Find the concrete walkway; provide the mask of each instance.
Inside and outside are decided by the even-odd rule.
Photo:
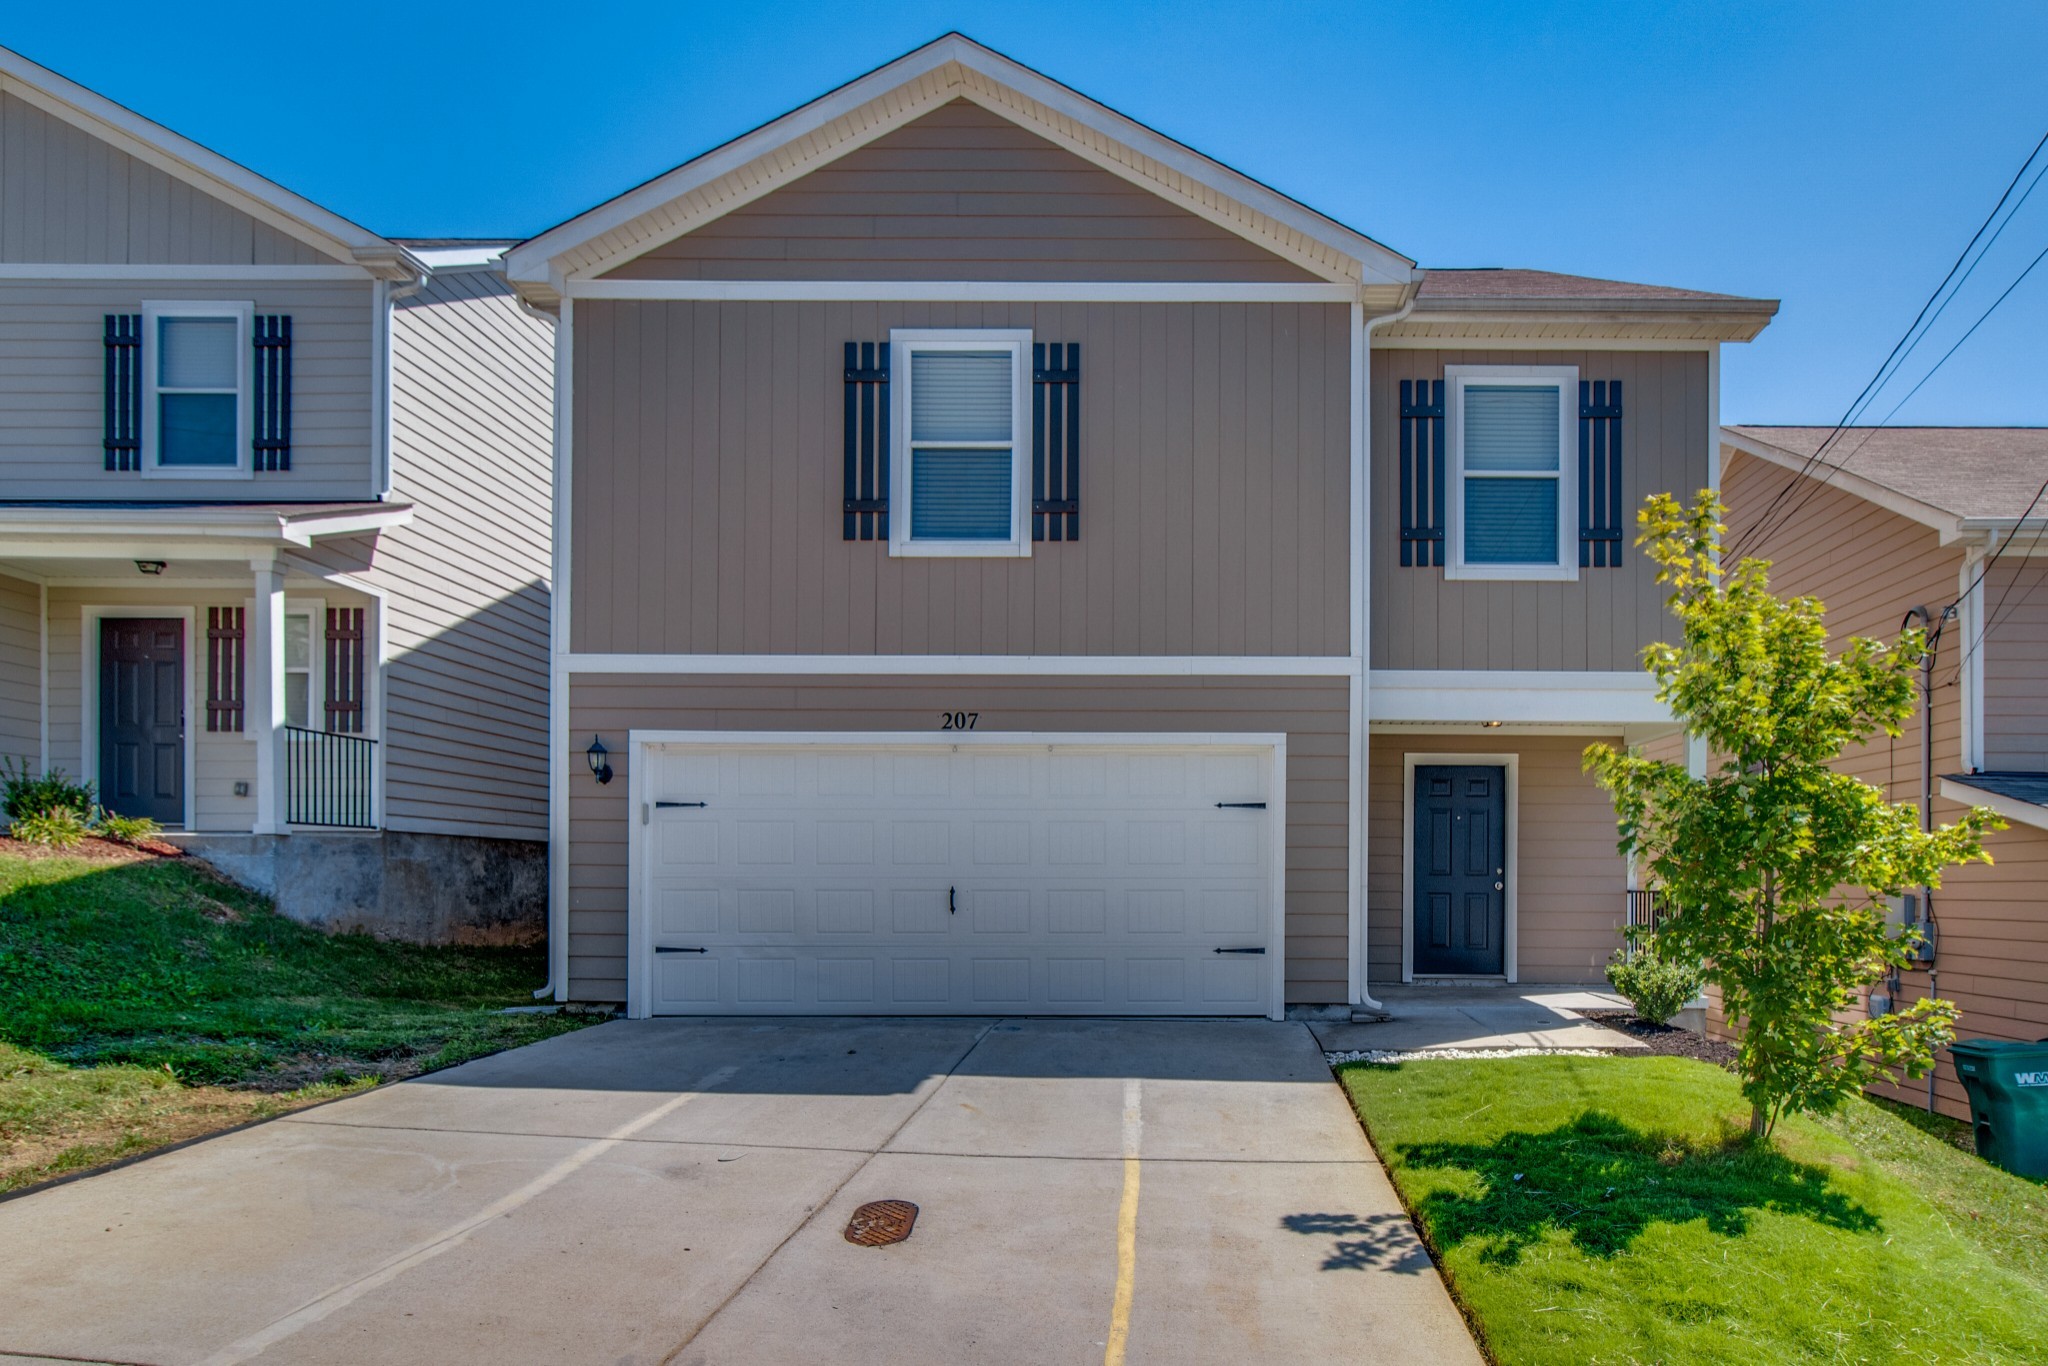
[[[578,1363],[1480,1361],[1477,1353],[1306,1027],[1269,1022],[931,1021],[618,1021],[196,1145],[109,1173],[0,1204],[0,1357],[148,1363],[574,1362]],[[856,1205],[881,1198],[912,1200],[922,1211],[907,1243],[859,1248],[841,1235]]]
[[[1366,1023],[1316,1023],[1312,1027],[1321,1046],[1328,1051],[1558,1050],[1648,1051],[1641,1042],[1572,1014],[1575,1009],[1628,1009],[1626,1000],[1616,995],[1582,986],[1389,986],[1376,988],[1375,994],[1391,1015],[1388,1020]]]

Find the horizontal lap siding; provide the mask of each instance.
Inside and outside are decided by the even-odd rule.
[[[1983,583],[1981,602],[1992,632],[1983,647],[1985,717],[1983,725],[1985,768],[1996,770],[2048,771],[2048,557],[2006,558],[1993,567]]]
[[[953,102],[610,272],[624,278],[1131,280],[1309,281],[1315,277],[1246,240],[966,100]]]
[[[1405,754],[1472,753],[1519,755],[1516,812],[1518,978],[1525,983],[1602,983],[1625,918],[1626,866],[1617,848],[1617,823],[1609,797],[1580,769],[1581,755],[1592,738],[1519,735],[1496,737],[1425,733],[1382,733],[1371,736],[1368,850],[1368,967],[1371,982],[1400,981],[1403,931],[1411,912],[1402,899]]]
[[[334,259],[13,95],[0,92],[0,261],[111,264],[335,264]]]
[[[370,426],[372,286],[359,282],[0,281],[0,485],[9,499],[253,501],[353,500],[374,497]],[[292,316],[292,470],[230,479],[147,479],[137,472],[111,473],[104,468],[104,316],[110,313],[140,313],[145,299],[250,300],[258,312]]]
[[[1372,354],[1371,662],[1375,669],[1526,670],[1634,670],[1643,646],[1676,635],[1650,561],[1633,547],[1634,513],[1647,495],[1665,491],[1687,500],[1706,482],[1709,441],[1706,355],[1702,352],[1440,350],[1384,349]],[[1442,568],[1400,565],[1399,400],[1401,380],[1441,380],[1446,365],[1576,365],[1582,380],[1622,380],[1624,387],[1624,557],[1621,569],[1581,568],[1577,582],[1449,581]]]
[[[588,652],[900,654],[1331,655],[1348,652],[1348,314],[1336,305],[720,303],[578,301],[574,313],[576,382],[572,538],[573,648]],[[842,540],[842,343],[885,339],[892,327],[1029,327],[1038,339],[1082,344],[1081,541],[1036,544],[1020,559],[890,558],[886,543]]]
[[[1831,485],[1819,486],[1779,467],[1736,452],[1729,461],[1725,483],[1732,536],[1757,523],[1770,503],[1795,479],[1796,518],[1753,552],[1773,560],[1772,585],[1779,593],[1817,594],[1827,605],[1831,638],[1838,643],[1849,634],[1894,638],[1906,611],[1915,605],[1944,606],[1960,590],[1961,549],[1940,546],[1936,532]],[[1995,863],[1950,870],[1934,898],[1939,931],[1938,992],[1963,1012],[1957,1036],[2032,1041],[2048,1035],[2048,831],[2018,823],[1986,839]],[[2023,664],[2032,640],[2048,639],[2031,621],[2040,620],[2040,562],[2005,560],[1986,581],[1984,606],[1993,608],[2005,586],[2017,579],[1987,650],[1987,662],[2004,656],[2013,673],[1990,672],[1986,680],[1986,744],[1993,766],[2028,756],[2025,702],[2043,695],[2044,663]],[[1884,789],[1891,801],[1918,803],[1922,714],[1917,709],[1899,738],[1878,740],[1847,755],[1838,767]],[[1961,771],[1961,690],[1952,684],[1967,641],[1953,624],[1939,646],[1933,727],[1935,774]],[[1951,1115],[1966,1116],[1968,1107],[1946,1054],[1937,1073],[1938,1104]],[[1902,1002],[1928,995],[1929,974],[1919,970],[1902,974]],[[1924,1104],[1925,1080],[1878,1091]],[[1935,820],[1954,821],[1962,807],[1936,795]]]
[[[1286,995],[1289,1002],[1340,1002],[1347,999],[1347,829],[1348,685],[1341,680],[1268,679],[772,677],[579,676],[573,679],[564,762],[571,764],[569,870],[570,995],[583,1001],[625,998],[628,818],[625,773],[631,762],[625,735],[631,729],[893,731],[924,735],[937,729],[941,711],[978,711],[980,732],[1138,732],[1283,733],[1287,734]],[[582,751],[592,733],[605,735],[619,777],[600,787],[584,771]]]
[[[0,757],[34,769],[40,762],[40,590],[36,584],[0,575]]]

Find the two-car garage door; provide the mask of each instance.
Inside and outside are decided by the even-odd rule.
[[[636,1014],[1274,1014],[1280,1006],[1280,742],[1270,737],[1107,743],[1077,739],[980,735],[934,742],[824,740],[642,741],[634,757],[639,830],[631,932]]]

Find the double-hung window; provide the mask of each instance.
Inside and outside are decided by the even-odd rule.
[[[1576,436],[1577,371],[1575,367],[1446,366],[1448,439],[1452,459],[1448,506],[1450,547],[1445,577],[1456,579],[1577,579],[1578,559],[1576,527],[1577,481]]]
[[[1028,474],[1023,456],[1028,446],[1029,330],[897,330],[891,332],[891,554],[901,555],[968,556],[1027,556],[1030,552]]]
[[[249,303],[145,302],[143,342],[143,473],[158,477],[238,477],[250,474],[251,416],[249,403],[252,307]]]

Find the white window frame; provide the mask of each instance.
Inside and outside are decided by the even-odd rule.
[[[1453,580],[1576,581],[1579,577],[1577,418],[1578,374],[1577,366],[1453,366],[1445,366],[1447,410],[1446,416],[1450,463],[1446,506],[1448,549],[1445,577]],[[1559,398],[1559,440],[1557,562],[1524,564],[1466,563],[1464,552],[1464,392],[1468,385],[1555,388]]]
[[[285,615],[289,618],[295,616],[306,616],[309,620],[307,675],[308,686],[306,723],[303,728],[315,731],[326,731],[325,655],[326,605],[324,598],[306,598],[287,593]],[[286,672],[288,677],[294,671],[289,665],[287,656]],[[281,698],[280,711],[285,709]]]
[[[161,300],[144,302],[141,356],[143,375],[143,418],[141,474],[146,478],[183,479],[221,479],[250,478],[253,474],[251,451],[253,437],[251,336],[253,324],[253,303],[246,301]],[[162,466],[159,428],[160,319],[231,318],[237,322],[237,384],[236,463],[231,466]]]
[[[1030,351],[1033,333],[1028,329],[891,329],[890,554],[894,556],[955,557],[1028,557],[1032,551],[1029,531]],[[910,430],[913,351],[1010,351],[1012,358],[1012,426],[1010,448],[1012,454],[1011,533],[1005,540],[952,540],[914,539],[911,534],[912,463],[915,459]],[[948,448],[994,447],[995,443],[949,442],[939,443]]]

